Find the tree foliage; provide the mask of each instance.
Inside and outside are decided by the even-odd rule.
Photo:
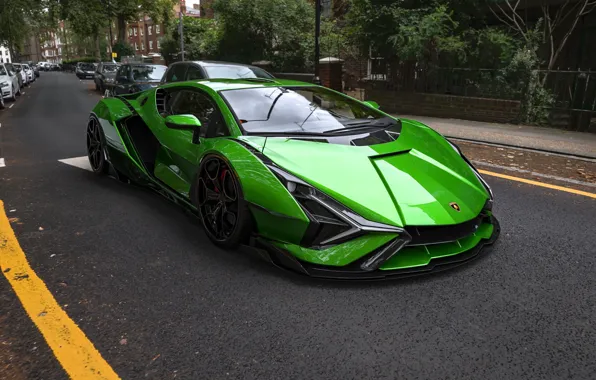
[[[308,54],[312,54],[312,50],[307,51],[305,41],[312,36],[314,29],[314,6],[306,0],[216,0],[213,5],[220,30],[219,54],[222,59],[241,61],[269,60],[279,67],[289,70],[303,65]]]
[[[9,50],[13,59],[17,59],[22,48],[26,38],[47,24],[47,12],[43,10],[47,5],[46,0],[0,0],[0,44],[6,46]]]

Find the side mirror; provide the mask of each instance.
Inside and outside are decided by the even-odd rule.
[[[364,101],[364,103],[365,103],[372,107],[376,109],[380,109],[380,107],[378,103],[374,101]]]
[[[172,129],[187,130],[196,130],[201,126],[201,122],[193,115],[170,115],[165,118],[165,123],[167,127]]]

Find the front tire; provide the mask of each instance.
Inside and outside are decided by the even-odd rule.
[[[89,121],[87,128],[87,137],[86,137],[88,157],[93,172],[100,174],[107,174],[109,170],[109,165],[106,159],[105,150],[105,139],[100,125],[96,118],[92,117]]]
[[[247,202],[243,199],[243,193],[236,175],[229,165],[221,158],[213,154],[203,159],[194,188],[194,201],[199,211],[201,221],[209,239],[215,244],[223,248],[232,249],[247,241],[251,230],[251,217]]]

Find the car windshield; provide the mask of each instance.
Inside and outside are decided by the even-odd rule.
[[[136,81],[157,81],[161,80],[167,68],[168,67],[162,66],[155,66],[148,65],[144,66],[132,66],[133,79]]]
[[[257,67],[251,67],[236,65],[207,65],[203,66],[209,78],[223,78],[227,79],[248,78],[265,78],[269,79],[274,77],[268,73],[264,70]]]
[[[254,88],[222,91],[221,94],[226,100],[242,125],[243,129],[250,134],[267,134],[286,133],[315,134],[340,133],[351,129],[362,128],[387,127],[397,123],[394,119],[387,117],[382,113],[355,100],[322,87],[308,86],[310,87],[272,87]]]
[[[4,66],[2,66],[4,65],[0,66],[0,75],[8,75],[6,70]]]
[[[103,68],[103,72],[116,72],[118,68],[116,65],[104,65]]]
[[[95,66],[94,65],[89,63],[85,63],[80,65],[80,69],[84,71],[93,71],[95,70]]]

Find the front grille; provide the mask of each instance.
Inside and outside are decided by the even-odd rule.
[[[409,226],[405,227],[406,231],[411,235],[412,239],[408,246],[418,245],[438,244],[457,240],[468,236],[474,233],[482,223],[484,218],[486,217],[483,213],[473,219],[459,224],[452,225],[432,226]]]

